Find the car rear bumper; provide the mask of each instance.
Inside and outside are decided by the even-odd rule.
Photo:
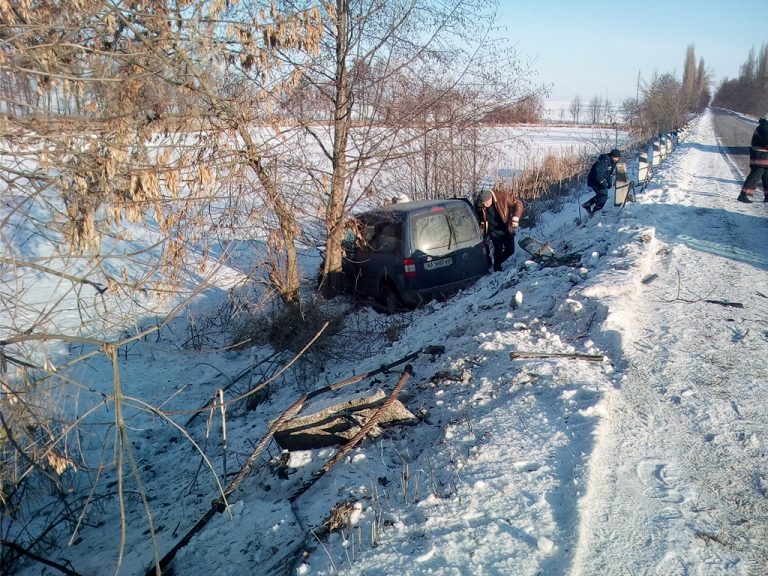
[[[415,306],[434,299],[439,300],[452,296],[462,289],[474,284],[483,275],[478,275],[448,284],[445,284],[434,287],[419,289],[407,289],[402,291],[400,295],[403,302],[406,304]]]

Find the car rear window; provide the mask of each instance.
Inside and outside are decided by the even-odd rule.
[[[461,205],[444,210],[419,214],[413,218],[411,224],[411,234],[413,238],[413,249],[425,252],[437,249],[450,249],[460,243],[476,240],[477,236],[477,226],[474,216],[469,209]]]

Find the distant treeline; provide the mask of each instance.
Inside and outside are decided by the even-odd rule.
[[[725,79],[718,89],[713,101],[713,105],[756,116],[768,115],[768,44],[763,44],[757,55],[754,46],[750,51],[747,59],[741,67],[739,77],[735,79]]]

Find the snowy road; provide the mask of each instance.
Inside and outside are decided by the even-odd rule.
[[[749,146],[757,121],[729,111],[716,109],[712,113],[713,122],[719,146],[728,154],[727,159],[733,170],[733,174],[738,174],[738,178],[743,178],[749,171]]]
[[[764,407],[768,371],[766,318],[768,306],[768,210],[761,204],[746,206],[733,201],[741,181],[722,179],[731,170],[726,158],[711,147],[697,145],[671,159],[665,170],[676,175],[674,184],[652,185],[633,208],[636,218],[655,227],[655,250],[648,250],[647,271],[659,275],[652,283],[636,285],[634,330],[622,334],[627,367],[615,393],[608,396],[609,414],[598,428],[596,446],[591,458],[587,495],[581,502],[582,523],[572,574],[764,574],[768,555],[768,460],[764,437],[768,422]],[[715,141],[710,115],[699,122],[697,141]]]

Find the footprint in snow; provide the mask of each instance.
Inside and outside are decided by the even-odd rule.
[[[636,472],[637,476],[641,482],[648,490],[651,497],[660,499],[664,502],[672,504],[678,504],[683,502],[685,498],[679,491],[675,489],[675,485],[679,483],[679,479],[668,464],[652,459],[647,459],[639,462],[636,467]]]

